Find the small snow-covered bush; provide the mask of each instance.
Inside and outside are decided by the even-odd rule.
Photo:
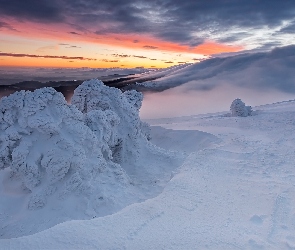
[[[231,115],[234,116],[238,116],[243,117],[250,116],[252,112],[252,107],[250,106],[246,106],[244,102],[240,99],[238,98],[233,101],[230,107]]]

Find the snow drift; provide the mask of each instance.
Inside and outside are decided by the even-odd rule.
[[[66,220],[90,218],[110,213],[145,197],[133,181],[134,176],[141,176],[149,185],[153,178],[164,177],[165,167],[154,175],[152,168],[148,168],[139,160],[142,155],[156,155],[159,160],[176,158],[176,156],[159,149],[148,142],[149,134],[149,126],[141,121],[138,114],[142,99],[142,94],[135,91],[128,91],[124,93],[117,89],[104,86],[100,80],[90,80],[85,82],[76,89],[72,98],[72,105],[68,105],[62,94],[57,92],[52,88],[43,88],[30,92],[21,91],[7,97],[2,98],[0,104],[0,171],[0,181],[3,185],[0,190],[1,203],[0,210],[3,216],[0,231],[1,237],[13,237],[36,232]],[[40,223],[40,216],[46,218],[47,223]],[[31,220],[35,223],[25,223]],[[27,228],[22,230],[18,228]]]

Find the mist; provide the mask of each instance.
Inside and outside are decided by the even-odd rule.
[[[229,84],[221,84],[217,87],[207,91],[199,90],[195,90],[191,88],[192,82],[191,83],[183,85],[161,92],[154,93],[150,92],[144,94],[143,104],[140,111],[140,115],[142,119],[150,119],[165,118],[185,116],[219,112],[228,111],[228,113],[232,101],[237,98],[241,98],[246,104],[252,106],[255,110],[255,106],[266,104],[295,99],[295,95],[291,93],[288,93],[272,89],[267,90],[246,88],[233,86]]]

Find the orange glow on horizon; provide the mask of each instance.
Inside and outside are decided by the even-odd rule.
[[[37,58],[29,58],[25,57],[21,58],[13,57],[0,57],[0,67],[45,67],[52,68],[50,67],[67,68],[80,68],[84,67],[95,68],[134,68],[138,67],[151,68],[155,67],[156,68],[163,68],[168,67],[173,65],[168,65],[160,61],[152,65],[150,62],[138,63],[137,61],[133,61],[127,62],[123,65],[119,62],[113,62],[115,63],[110,62],[96,61],[88,61],[76,60],[70,61],[61,59]]]
[[[172,59],[168,59],[164,62],[163,58],[157,58],[160,60],[151,61],[151,58],[155,58],[155,54],[159,56],[159,52],[174,53],[183,53],[190,54],[191,58],[198,57],[207,56],[220,53],[242,51],[242,47],[226,45],[209,41],[195,47],[164,41],[148,35],[128,34],[108,34],[100,35],[90,31],[86,31],[77,34],[73,28],[66,24],[57,24],[59,25],[47,24],[47,25],[29,22],[21,23],[14,20],[9,21],[16,30],[1,30],[1,34],[7,34],[16,37],[32,39],[38,43],[38,41],[54,43],[73,43],[86,44],[83,49],[75,51],[50,51],[55,55],[74,57],[84,55],[81,57],[97,59],[93,61],[83,60],[71,60],[52,58],[10,57],[0,56],[0,66],[5,66],[58,67],[70,67],[74,68],[83,67],[105,68],[114,67],[135,67],[142,66],[148,68],[152,67],[163,68],[178,64],[178,62],[183,60]],[[110,47],[114,47],[116,51],[121,51],[124,56],[124,48],[139,54],[149,54],[150,58],[145,57],[139,58],[135,56],[126,55],[126,57],[116,61],[112,56],[112,52],[108,52],[105,59],[102,55],[97,55],[94,50],[93,53],[87,48],[87,44],[98,45],[104,45]],[[44,54],[37,51],[30,51],[29,54]],[[173,63],[166,63],[171,60]],[[4,51],[0,48],[5,53],[10,51]]]

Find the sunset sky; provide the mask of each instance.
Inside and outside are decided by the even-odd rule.
[[[144,67],[148,68],[157,67],[166,67],[186,62],[194,62],[217,55],[249,51],[266,51],[276,47],[294,44],[295,26],[295,0],[222,0],[216,1],[206,0],[123,0],[10,0],[0,0],[0,66],[76,67]]]

